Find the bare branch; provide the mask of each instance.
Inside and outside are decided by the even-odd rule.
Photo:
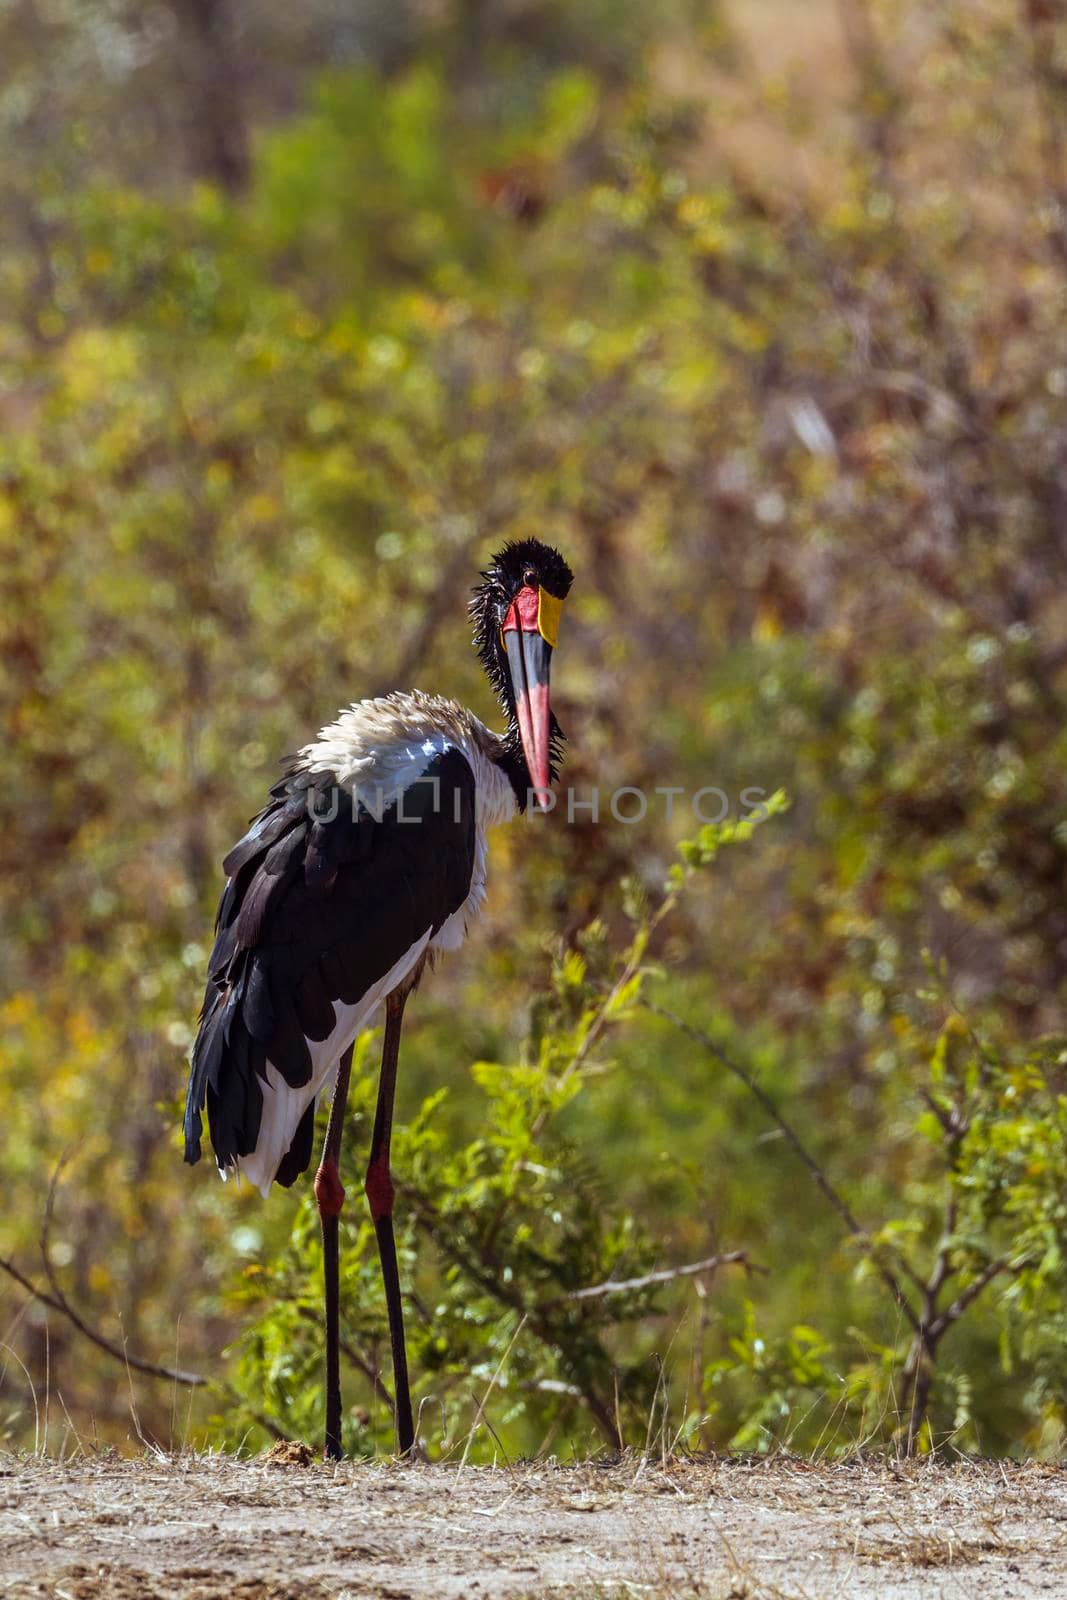
[[[931,1345],[935,1345],[951,1325],[961,1317],[968,1308],[997,1276],[1003,1273],[1016,1275],[1024,1269],[1026,1261],[1013,1261],[1006,1257],[1001,1257],[989,1263],[939,1316],[930,1323],[928,1332]]]
[[[859,83],[862,121],[869,148],[878,161],[882,183],[889,182],[896,117],[895,111],[897,95],[887,59],[877,34],[866,0],[837,0],[837,7],[846,47]]]
[[[250,1406],[246,1398],[229,1385],[200,1374],[170,1368],[140,1360],[97,1333],[76,1313],[64,1296],[57,1297],[38,1287],[8,1259],[0,1257],[0,1267],[34,1299],[66,1317],[83,1336],[109,1356],[119,1361],[130,1370],[190,1387],[205,1388],[224,1396],[243,1407],[256,1423],[277,1440],[290,1442],[292,1437],[275,1422]]]
[[[640,1003],[648,1010],[666,1020],[689,1037],[742,1082],[778,1128],[811,1175],[821,1192],[853,1236],[867,1243],[872,1263],[912,1328],[918,1331],[920,1320],[906,1295],[896,1274],[877,1253],[867,1230],[863,1228],[847,1204],[771,1097],[748,1071],[732,1058],[704,1031],[653,1002],[643,999]]]
[[[57,1182],[68,1157],[65,1153],[58,1162],[51,1181],[40,1238],[40,1247],[44,1269],[52,1293],[43,1290],[17,1268],[12,1261],[0,1256],[0,1267],[32,1297],[62,1315],[85,1337],[98,1348],[130,1369],[151,1376],[193,1387],[207,1386],[211,1381],[203,1375],[168,1367],[132,1356],[125,1347],[109,1340],[90,1325],[70,1303],[57,1279],[49,1254],[49,1240]]]
[[[946,1143],[951,1150],[957,1147],[969,1129],[970,1123],[964,1114],[956,1107],[946,1110],[929,1090],[922,1088],[919,1092],[920,1097],[938,1121],[946,1138]]]
[[[391,1415],[395,1414],[395,1403],[381,1376],[380,1369],[373,1363],[356,1347],[348,1341],[341,1339],[338,1346],[348,1359],[364,1376],[371,1385],[375,1393],[386,1407]]]
[[[1061,268],[1067,265],[1067,166],[1062,119],[1064,107],[1063,83],[1057,69],[1054,42],[1055,10],[1043,0],[1021,0],[1022,24],[1029,31],[1031,50],[1031,70],[1038,116],[1040,156],[1047,211],[1046,234],[1050,252]]]
[[[9,1259],[0,1256],[0,1268],[32,1298],[66,1318],[78,1332],[97,1348],[123,1365],[127,1370],[189,1387],[208,1389],[244,1407],[254,1421],[277,1440],[290,1441],[291,1437],[274,1421],[249,1405],[248,1401],[229,1384],[198,1373],[150,1362],[130,1354],[126,1347],[108,1339],[91,1326],[71,1304],[58,1281],[49,1253],[49,1241],[58,1178],[69,1156],[65,1153],[58,1162],[51,1181],[39,1243],[45,1271],[51,1292],[41,1288]]]
[[[395,1405],[393,1397],[381,1376],[379,1367],[364,1351],[350,1341],[343,1338],[340,1342],[340,1349],[355,1368],[360,1371],[391,1415],[395,1415]],[[321,1331],[323,1327],[323,1319],[309,1306],[300,1305],[298,1309],[303,1318],[317,1327]]]
[[[30,1296],[66,1317],[78,1331],[98,1348],[127,1367],[140,1373],[193,1387],[210,1386],[211,1380],[201,1374],[171,1368],[141,1359],[130,1354],[125,1347],[111,1341],[91,1327],[69,1302],[62,1291],[50,1293],[42,1289],[20,1271],[10,1260],[0,1257],[0,1268],[18,1283]],[[49,1279],[55,1289],[54,1276]]]
[[[416,1224],[452,1262],[459,1266],[490,1296],[528,1320],[531,1330],[545,1347],[564,1353],[565,1347],[547,1304],[527,1306],[518,1290],[504,1280],[495,1263],[485,1263],[481,1256],[463,1250],[449,1234],[431,1203],[416,1188],[398,1184],[398,1190],[411,1207]],[[612,1448],[621,1448],[621,1440],[616,1425],[606,1404],[591,1385],[582,1386],[582,1398]]]
[[[763,1272],[767,1270],[750,1262],[746,1252],[739,1250],[711,1256],[700,1261],[655,1271],[642,1276],[626,1280],[614,1280],[577,1290],[551,1300],[540,1302],[540,1310],[566,1302],[586,1301],[611,1295],[639,1291],[684,1277],[713,1272],[721,1266],[740,1265],[750,1272]]]

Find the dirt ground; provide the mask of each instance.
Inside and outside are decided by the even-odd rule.
[[[981,1597],[1067,1596],[1067,1468],[981,1464],[889,1466],[698,1460],[571,1467],[543,1464],[497,1469],[149,1455],[139,1459],[85,1458],[64,1462],[0,1455],[0,1596],[93,1600],[340,1600],[350,1597],[512,1597],[707,1596],[711,1600]]]

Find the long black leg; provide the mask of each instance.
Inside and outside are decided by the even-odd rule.
[[[407,1456],[415,1442],[409,1386],[399,1276],[392,1221],[394,1193],[390,1169],[390,1147],[394,1096],[404,1007],[411,983],[387,997],[385,1031],[378,1097],[365,1188],[376,1233],[389,1319],[394,1375],[395,1412],[398,1454]]]
[[[344,1117],[348,1096],[353,1049],[351,1044],[341,1057],[321,1161],[314,1182],[322,1232],[325,1312],[326,1369],[325,1384],[326,1413],[324,1454],[329,1460],[342,1458],[339,1328],[339,1216],[346,1196],[338,1171]]]

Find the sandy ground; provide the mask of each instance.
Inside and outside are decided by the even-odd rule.
[[[572,1467],[542,1464],[502,1469],[174,1457],[79,1459],[65,1463],[0,1455],[0,1595],[83,1600],[340,1600],[346,1597],[571,1596],[697,1596],[720,1600],[941,1597],[1067,1597],[1067,1469],[964,1464],[894,1467],[693,1460]]]

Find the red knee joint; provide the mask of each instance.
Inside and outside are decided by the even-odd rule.
[[[394,1200],[394,1189],[387,1160],[380,1159],[372,1162],[367,1171],[365,1181],[365,1189],[373,1220],[376,1224],[380,1218],[392,1215]]]
[[[314,1179],[314,1190],[320,1216],[325,1217],[334,1217],[339,1215],[342,1209],[345,1197],[345,1190],[341,1182],[336,1164],[325,1161],[319,1168]]]

